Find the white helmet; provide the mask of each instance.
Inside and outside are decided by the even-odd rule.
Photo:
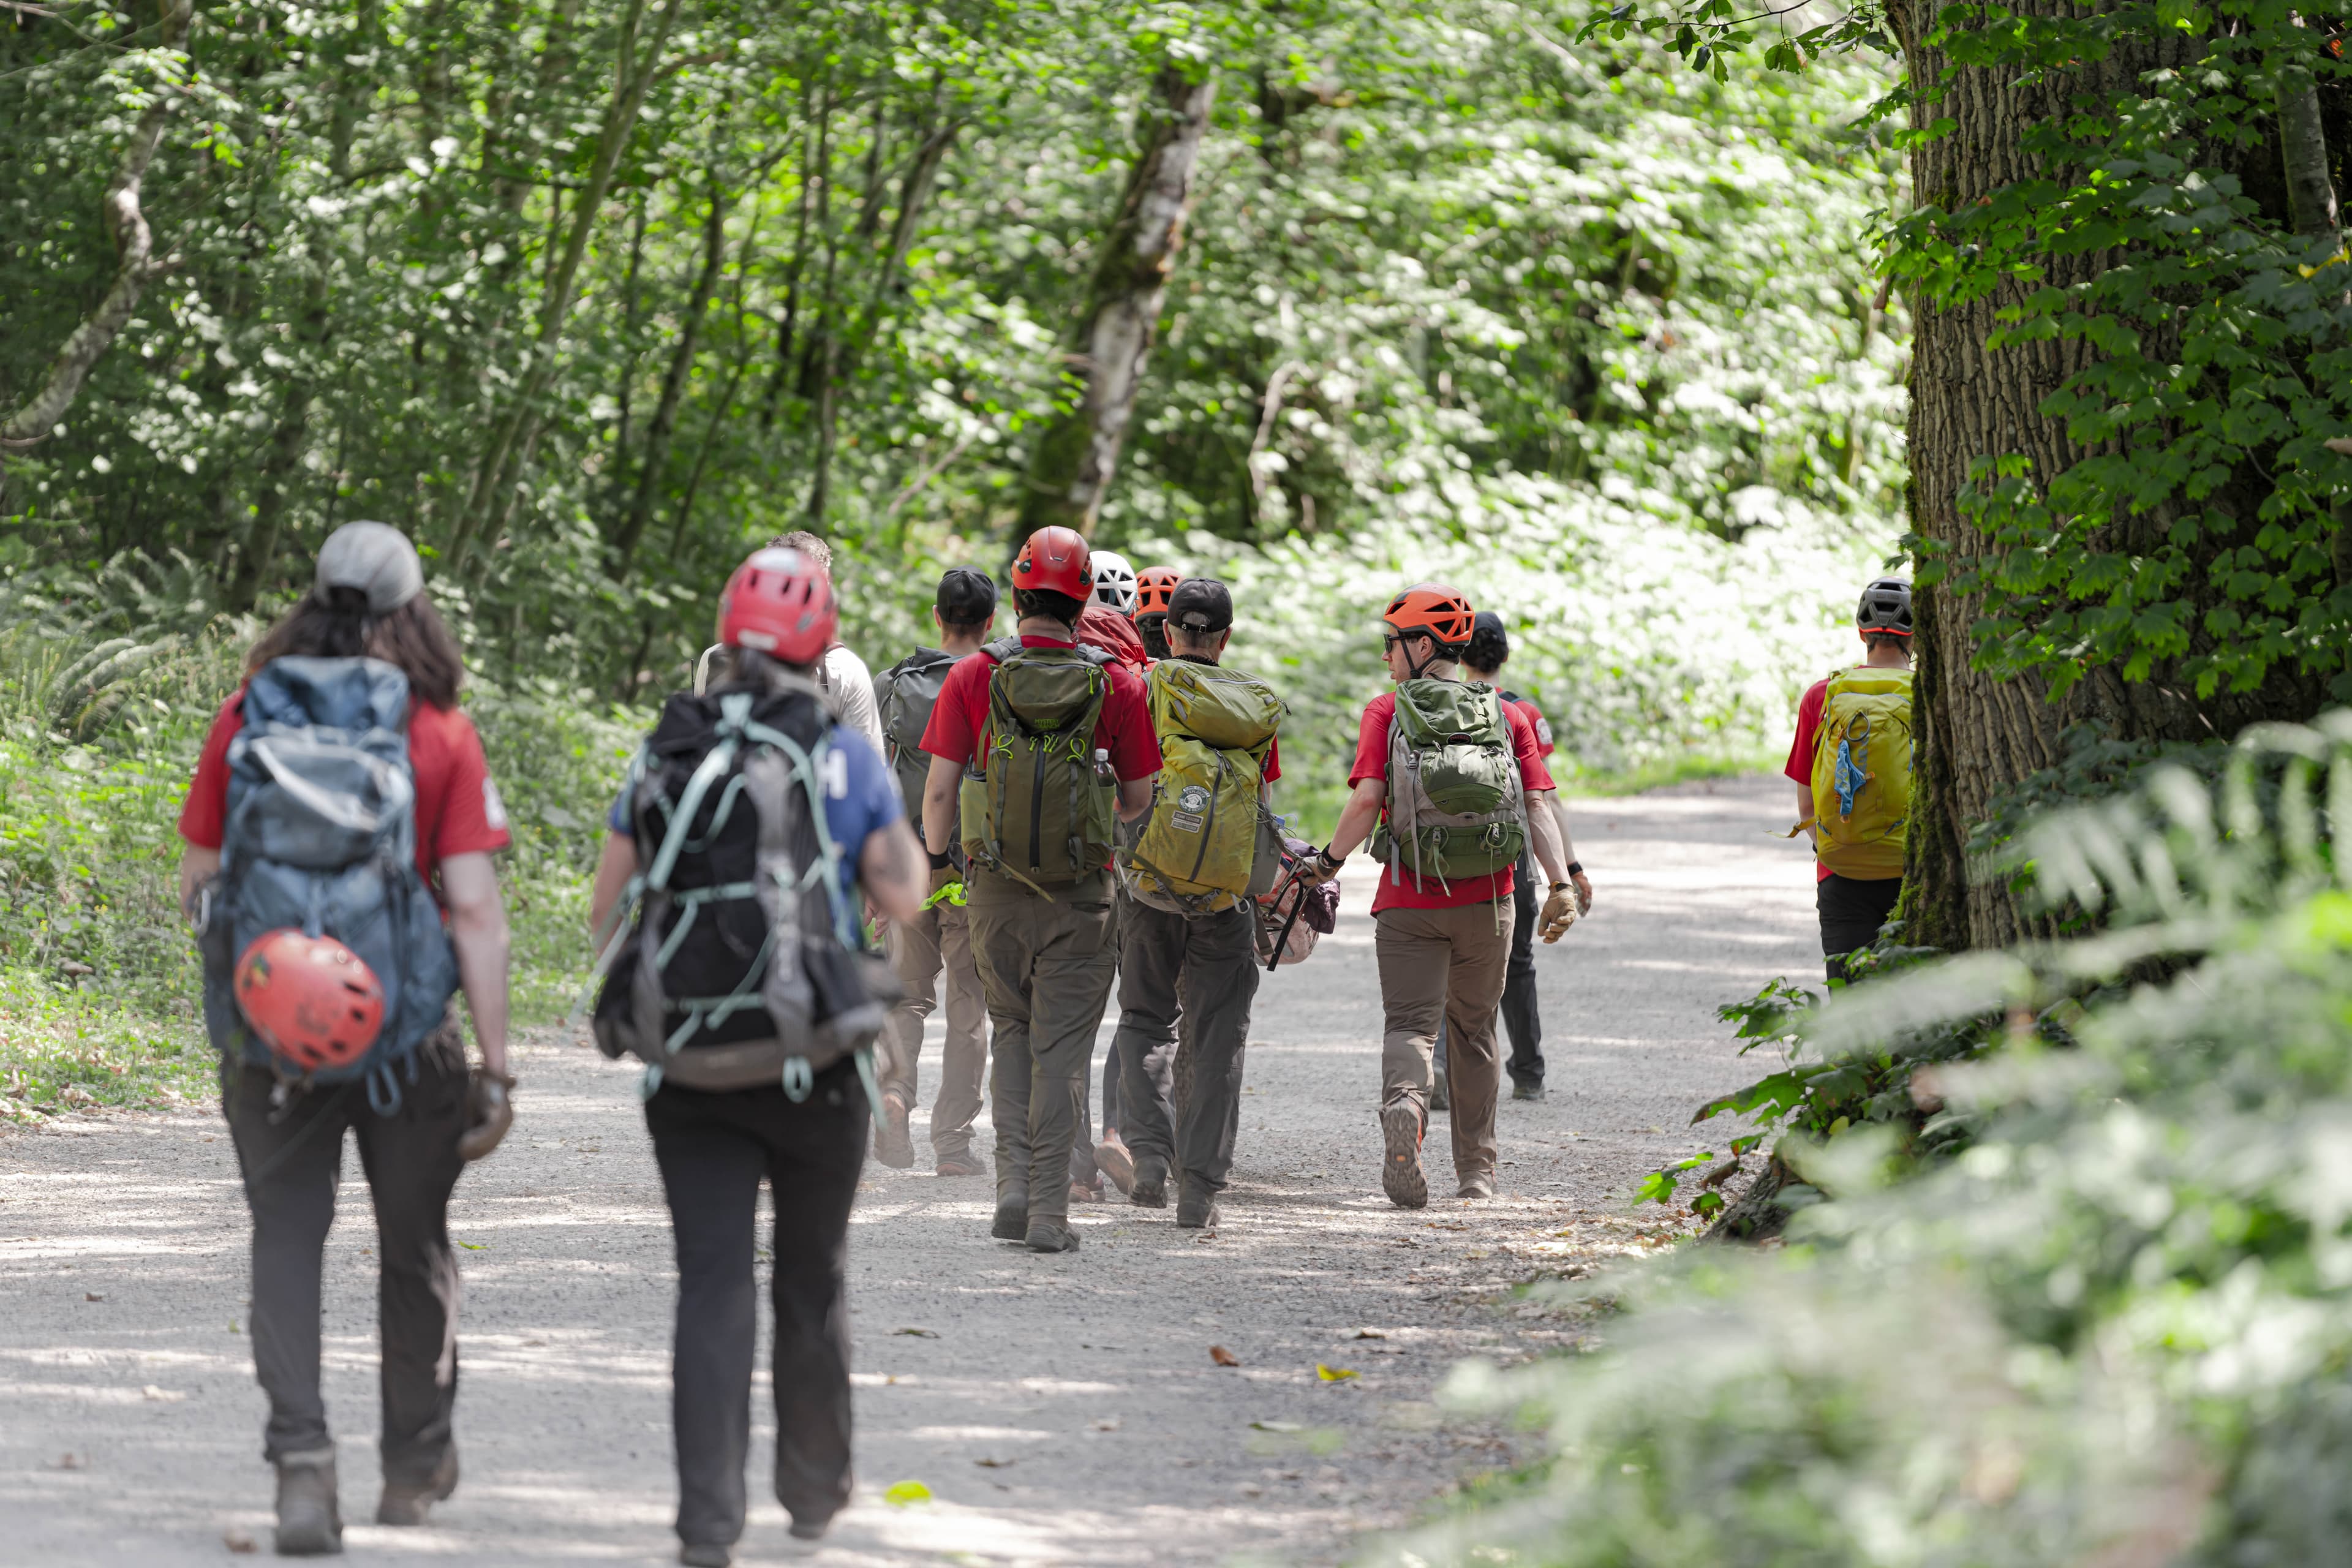
[[[1133,617],[1138,599],[1138,574],[1124,556],[1111,551],[1095,550],[1089,552],[1095,581],[1092,602],[1108,607],[1123,616]]]

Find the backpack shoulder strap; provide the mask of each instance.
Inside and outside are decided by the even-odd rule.
[[[982,651],[986,654],[996,663],[1001,664],[1022,651],[1023,645],[1019,635],[1013,635],[984,644]]]

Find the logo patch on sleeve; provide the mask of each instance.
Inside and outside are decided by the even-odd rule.
[[[494,830],[504,831],[509,826],[508,814],[493,780],[486,776],[482,783],[483,810],[487,826]]]

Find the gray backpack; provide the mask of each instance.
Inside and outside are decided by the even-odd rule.
[[[923,647],[874,678],[874,690],[888,762],[898,781],[909,819],[919,828],[930,758],[921,748],[921,741],[947,676],[961,657]]]
[[[402,1066],[414,1083],[415,1047],[442,1023],[459,977],[439,909],[416,867],[415,789],[405,735],[411,700],[406,677],[397,667],[375,659],[286,657],[254,673],[242,698],[242,727],[227,751],[227,807],[218,874],[202,890],[197,918],[208,1033],[225,1057],[247,1065],[288,1070],[247,1026],[234,997],[232,966],[255,939],[284,927],[340,940],[373,970],[384,993],[384,1022],[377,1041],[357,1063],[309,1074],[305,1081],[334,1083],[365,1079],[371,1107],[387,1116],[399,1108]]]

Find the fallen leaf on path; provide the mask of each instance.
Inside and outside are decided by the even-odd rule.
[[[1318,1363],[1317,1366],[1318,1378],[1326,1383],[1337,1383],[1357,1378],[1360,1374],[1352,1369],[1336,1368]]]
[[[101,1302],[105,1300],[105,1295],[101,1292],[85,1292],[85,1302]]]
[[[1208,1351],[1214,1364],[1224,1367],[1238,1367],[1241,1363],[1239,1358],[1223,1345],[1212,1345]]]
[[[150,1384],[143,1388],[143,1397],[150,1402],[177,1402],[186,1398],[184,1392],[166,1390],[157,1385]]]
[[[1370,1328],[1360,1328],[1353,1337],[1358,1340],[1383,1340],[1389,1337],[1384,1331]]]
[[[242,1531],[231,1529],[224,1533],[223,1542],[228,1552],[238,1554],[249,1554],[257,1552],[257,1544],[253,1536]]]
[[[1250,1424],[1251,1429],[1283,1434],[1295,1434],[1306,1430],[1301,1424],[1280,1421],[1255,1421]]]
[[[992,1468],[1008,1468],[1018,1462],[1015,1458],[982,1458],[973,1461],[978,1467]]]
[[[1098,1432],[1112,1432],[1119,1429],[1121,1423],[1118,1416],[1096,1420],[1092,1424],[1092,1429]]]
[[[476,1244],[468,1242],[460,1241],[456,1244],[468,1250],[487,1250],[487,1244]]]
[[[902,1327],[893,1331],[894,1335],[936,1339],[940,1337],[936,1331],[917,1327]]]
[[[905,1507],[929,1502],[933,1497],[929,1488],[919,1480],[908,1479],[896,1484],[887,1489],[884,1494],[885,1500],[893,1506]]]
[[[75,1453],[66,1452],[57,1460],[54,1468],[62,1470],[77,1470],[85,1468],[86,1462],[82,1457]]]

